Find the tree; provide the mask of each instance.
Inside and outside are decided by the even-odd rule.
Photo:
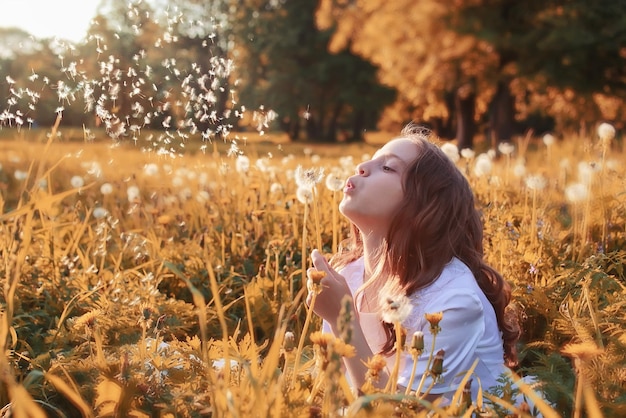
[[[535,0],[520,2],[509,0],[460,1],[447,3],[458,8],[457,12],[450,15],[451,26],[460,33],[477,37],[491,44],[499,57],[497,88],[492,102],[491,129],[498,139],[508,139],[513,131],[515,104],[516,110],[528,114],[528,109],[542,109],[558,119],[563,127],[570,121],[595,121],[603,115],[598,102],[603,96],[617,98],[624,96],[626,84],[625,58],[622,46],[626,44],[626,3],[620,1],[604,0],[593,2],[581,0],[555,0],[547,1]]]
[[[351,2],[341,2],[333,0],[323,0],[318,11],[317,22],[321,28],[334,28],[331,50],[338,50],[349,45],[354,52],[370,60],[380,68],[379,77],[383,83],[396,89],[400,101],[405,104],[399,109],[410,109],[409,113],[387,115],[397,125],[405,124],[407,118],[431,125],[444,135],[455,126],[456,136],[461,147],[472,147],[478,115],[485,111],[490,93],[494,89],[489,80],[497,66],[497,57],[487,43],[470,36],[459,34],[446,26],[445,19],[451,11],[446,5],[434,0],[423,0],[417,1],[401,0],[390,2],[383,0],[358,0]]]
[[[366,121],[376,118],[382,107],[393,99],[393,91],[380,86],[376,78],[376,69],[372,64],[346,50],[329,53],[327,48],[331,31],[321,31],[316,27],[314,16],[317,0],[306,0],[301,2],[249,0],[239,4],[232,21],[237,47],[236,60],[241,82],[241,96],[243,101],[256,107],[263,106],[271,108],[279,114],[279,123],[292,139],[298,139],[303,131],[309,139],[336,141],[340,130],[353,130],[347,136],[349,140],[361,140],[364,128],[374,127]]]

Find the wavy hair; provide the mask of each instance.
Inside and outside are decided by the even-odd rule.
[[[437,145],[430,142],[430,130],[410,123],[402,131],[400,137],[412,140],[418,148],[418,156],[406,169],[404,177],[404,194],[403,199],[391,223],[385,242],[380,250],[381,258],[376,270],[383,277],[396,277],[406,296],[435,282],[451,258],[456,257],[469,267],[480,287],[495,310],[498,325],[503,337],[504,359],[509,367],[518,365],[516,344],[521,332],[517,318],[506,311],[511,299],[511,287],[498,272],[484,262],[483,235],[483,226],[480,214],[476,208],[474,196],[469,183],[462,173]],[[333,257],[333,265],[340,267],[363,256],[363,246],[360,233],[356,225],[351,225],[351,236],[344,243],[345,249]],[[395,335],[392,324],[384,323],[388,339],[381,352],[388,354],[395,349]]]

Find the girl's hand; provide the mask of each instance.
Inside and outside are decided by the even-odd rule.
[[[313,250],[311,256],[314,267],[307,270],[307,287],[309,291],[306,302],[309,306],[314,292],[316,292],[312,277],[312,273],[316,271],[326,273],[319,284],[317,289],[318,293],[313,309],[316,314],[330,323],[331,327],[335,326],[338,318],[342,300],[345,295],[351,296],[351,292],[346,282],[345,278],[335,271],[321,253],[317,250]],[[321,291],[318,290],[321,286]]]

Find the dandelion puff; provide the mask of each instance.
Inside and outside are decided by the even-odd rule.
[[[380,309],[381,317],[384,322],[394,324],[403,322],[408,317],[411,312],[413,307],[409,298],[405,295],[394,285],[386,284],[381,292],[380,301]]]
[[[580,161],[577,167],[578,178],[581,183],[588,185],[592,183],[595,171],[594,167],[589,163],[584,161]]]
[[[76,176],[72,176],[70,180],[70,183],[73,188],[79,188],[84,186],[84,180],[81,176],[75,175]]]
[[[183,178],[179,176],[175,176],[172,180],[172,185],[177,188],[182,186],[185,183]]]
[[[444,142],[446,143],[442,144],[440,148],[446,155],[451,161],[455,163],[459,161],[460,157],[459,151],[457,145],[451,142]]]
[[[140,191],[138,187],[136,186],[129,186],[127,189],[127,197],[129,202],[136,202],[134,201],[140,200]]]
[[[554,144],[556,140],[554,136],[552,134],[548,133],[547,132],[544,136],[543,134],[542,140],[545,146],[549,147],[553,145]]]
[[[568,185],[565,189],[565,196],[567,200],[571,203],[578,203],[584,201],[588,198],[589,193],[588,192],[588,186],[582,183],[576,183]]]
[[[526,187],[531,190],[538,191],[544,189],[547,183],[547,180],[541,175],[532,175],[527,177],[525,183],[526,183]]]
[[[209,201],[210,199],[210,195],[207,191],[203,190],[200,190],[196,195],[196,201],[200,203],[205,203]]]
[[[150,176],[154,176],[158,174],[159,170],[159,168],[157,164],[153,163],[149,163],[144,166],[143,171],[145,175]]]
[[[503,142],[498,145],[498,149],[502,155],[511,155],[514,151],[515,147],[512,143],[508,142]]]
[[[474,173],[477,177],[481,177],[486,176],[490,174],[492,170],[492,163],[491,159],[488,155],[483,153],[478,156],[475,163],[474,168]]]
[[[269,160],[267,157],[263,157],[256,160],[255,165],[256,168],[263,173],[264,173],[268,172],[270,167]]]
[[[515,177],[520,178],[524,177],[525,176],[527,171],[524,162],[519,161],[515,164],[513,168],[513,173]]]
[[[321,182],[324,178],[324,168],[315,168],[303,169],[301,165],[298,165],[295,171],[294,176],[296,184],[300,188],[306,188],[311,189],[317,184]]]
[[[598,137],[603,141],[609,142],[615,138],[616,132],[614,126],[608,123],[602,123],[598,126],[597,131]]]
[[[475,151],[469,148],[465,148],[460,151],[461,157],[463,157],[465,159],[470,160],[474,158],[475,156]]]
[[[344,186],[345,182],[344,180],[337,175],[333,173],[332,173],[328,175],[327,174],[325,184],[327,189],[334,192],[342,190]]]
[[[339,164],[344,171],[350,172],[354,171],[354,161],[353,156],[344,156],[339,158]]]
[[[101,207],[97,207],[93,210],[92,215],[95,219],[101,219],[107,216],[109,212],[105,208]]]
[[[283,192],[283,187],[280,183],[276,182],[275,182],[270,185],[270,192],[271,194],[275,194]]]
[[[303,186],[297,188],[296,195],[297,199],[303,204],[309,204],[313,202],[313,193],[311,189]]]
[[[238,155],[235,164],[236,171],[241,174],[245,174],[249,171],[250,167],[250,160],[247,156],[243,155]]]
[[[100,192],[104,195],[108,195],[112,193],[113,191],[113,186],[109,183],[103,183],[100,188]]]

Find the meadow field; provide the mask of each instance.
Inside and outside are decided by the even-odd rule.
[[[84,139],[82,131],[3,129],[0,151],[0,417],[263,417],[398,416],[485,417],[489,416],[600,417],[626,416],[626,203],[626,158],[622,144],[610,125],[584,136],[565,134],[523,137],[490,151],[481,143],[474,152],[460,151],[451,143],[440,144],[471,182],[484,220],[486,257],[513,285],[515,304],[524,326],[519,376],[534,375],[549,404],[536,399],[530,387],[503,379],[500,389],[471,400],[461,388],[449,406],[429,402],[414,394],[367,387],[358,398],[349,390],[339,368],[340,355],[350,355],[350,343],[318,333],[319,319],[306,310],[302,277],[311,249],[318,248],[330,255],[347,235],[348,223],[336,212],[344,180],[391,134],[371,133],[366,144],[332,145],[292,143],[273,133],[253,140],[243,136],[175,148],[144,147],[141,142],[114,143],[109,139]],[[537,411],[513,406],[509,403],[518,390],[535,402]],[[369,363],[373,384],[377,365]]]

